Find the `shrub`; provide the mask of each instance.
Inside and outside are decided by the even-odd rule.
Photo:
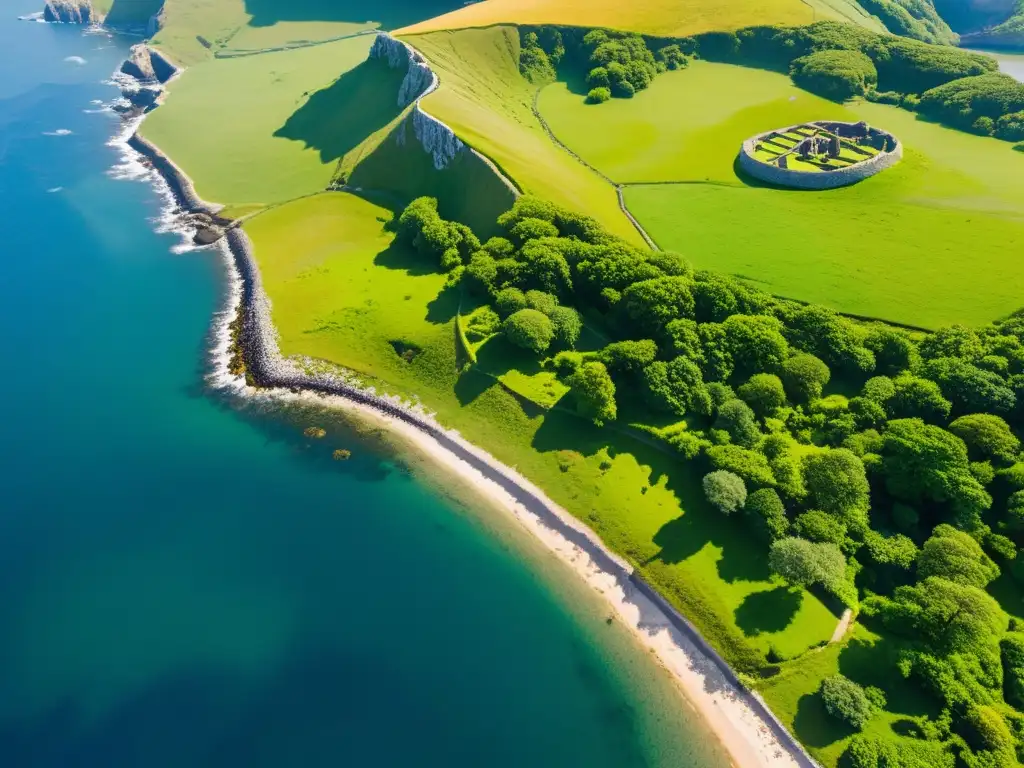
[[[981,117],[987,117],[991,121],[1006,115],[1024,110],[1024,85],[1008,75],[997,73],[989,73],[971,77],[964,77],[928,90],[921,97],[920,112],[959,128],[970,129]]]
[[[495,298],[494,305],[500,317],[505,318],[519,311],[527,308],[528,306],[525,294],[520,290],[516,288],[506,288],[498,292]]]
[[[784,506],[777,492],[771,488],[762,488],[749,493],[744,508],[745,514],[760,537],[769,542],[773,542],[784,537],[789,527]]]
[[[771,374],[762,373],[754,375],[744,384],[737,389],[737,394],[744,401],[761,417],[768,416],[785,404],[786,398],[782,383],[778,376]]]
[[[708,501],[722,512],[728,514],[734,512],[743,507],[747,499],[747,491],[743,480],[738,476],[730,472],[722,470],[718,470],[705,475],[702,483],[705,495]]]
[[[599,362],[588,362],[583,364],[568,378],[567,382],[577,402],[577,412],[593,421],[596,425],[601,426],[606,422],[615,420],[617,413],[615,398],[615,387],[604,365]]]
[[[969,708],[963,720],[965,735],[969,743],[976,749],[996,752],[1006,750],[1013,750],[1014,740],[1004,719],[1000,713],[992,707],[975,705]]]
[[[538,354],[544,352],[550,345],[554,337],[554,329],[550,319],[541,312],[533,309],[521,309],[510,316],[503,322],[503,330],[506,337],[510,342],[522,348]]]
[[[805,587],[818,582],[829,589],[834,589],[843,581],[845,574],[846,562],[842,552],[832,543],[814,543],[801,538],[787,537],[779,540],[772,544],[769,554],[769,565],[771,570],[792,585]]]
[[[795,402],[809,402],[820,397],[823,389],[830,379],[830,370],[825,363],[813,355],[805,353],[800,353],[783,361],[781,371],[781,377],[786,391]]]
[[[603,86],[592,88],[588,93],[586,99],[586,103],[591,104],[600,104],[608,101],[611,97],[611,92],[610,87]]]
[[[566,348],[573,348],[578,340],[583,328],[583,324],[578,312],[573,308],[561,306],[556,306],[549,314],[554,332],[553,340],[556,345]]]
[[[658,349],[656,343],[648,339],[643,340],[629,340],[611,343],[598,352],[599,359],[603,362],[610,371],[621,373],[637,373],[656,360]]]
[[[796,59],[792,64],[791,75],[795,83],[813,92],[837,101],[844,101],[854,97],[863,95],[878,83],[878,71],[870,58],[860,51],[844,50],[827,50],[818,52]]]
[[[862,730],[875,712],[875,707],[868,698],[861,686],[840,674],[836,674],[823,680],[820,687],[820,693],[826,712],[830,715],[857,730]]]

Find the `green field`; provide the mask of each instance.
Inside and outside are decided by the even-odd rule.
[[[619,209],[614,188],[599,176],[579,163],[551,142],[530,108],[536,88],[519,75],[519,33],[514,27],[498,27],[484,30],[466,30],[454,33],[442,32],[406,38],[426,56],[441,78],[441,87],[423,101],[423,108],[453,128],[458,136],[490,158],[524,190],[595,217],[611,231],[639,245],[644,244],[636,231]]]
[[[148,116],[142,133],[157,144],[191,175],[201,196],[209,200],[227,204],[279,202],[326,188],[340,159],[374,131],[387,125],[399,112],[395,99],[403,74],[376,63],[364,63],[373,38],[365,36],[318,46],[233,59],[212,59],[190,67],[171,86],[165,105]]]
[[[571,26],[603,27],[676,37],[721,30],[733,30],[756,24],[799,25],[822,19],[833,19],[850,22],[877,31],[885,31],[880,22],[868,14],[853,0],[764,0],[760,3],[749,0],[637,0],[628,4],[612,0],[487,0],[470,4],[456,11],[420,22],[399,31],[407,33],[491,26],[498,24],[553,24]]]
[[[1024,243],[1024,156],[998,140],[977,137],[917,119],[914,114],[894,107],[867,103],[833,104],[799,90],[782,74],[698,61],[683,71],[665,74],[635,98],[592,107],[560,83],[544,89],[539,108],[558,137],[589,162],[626,186],[626,205],[661,247],[680,251],[699,265],[740,275],[778,295],[825,304],[845,312],[930,328],[957,322],[978,325],[1019,308],[1024,264],[1017,256]],[[894,133],[905,145],[905,158],[899,165],[855,186],[824,192],[776,190],[740,179],[733,163],[743,140],[760,132],[812,119],[866,120]],[[641,182],[686,182],[673,184],[645,184]]]
[[[268,210],[246,223],[270,300],[283,354],[325,359],[356,371],[367,383],[421,400],[439,419],[525,474],[596,531],[678,604],[723,652],[734,657],[749,643],[763,652],[773,645],[784,655],[794,655],[830,637],[838,618],[810,593],[794,594],[771,582],[762,549],[742,529],[742,522],[726,518],[706,506],[697,477],[674,457],[620,431],[598,429],[557,405],[546,410],[560,393],[536,364],[488,347],[494,340],[482,345],[480,367],[458,374],[455,314],[472,310],[456,289],[444,289],[444,277],[413,254],[393,245],[384,225],[392,211],[346,193],[325,193]],[[396,352],[413,349],[410,361]],[[528,401],[534,391],[540,404]]]

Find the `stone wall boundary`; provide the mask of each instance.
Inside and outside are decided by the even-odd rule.
[[[819,172],[784,169],[757,160],[754,155],[758,143],[771,134],[788,132],[807,125],[819,127],[832,131],[828,126],[848,126],[852,128],[856,124],[837,121],[813,121],[771,130],[750,138],[743,142],[739,156],[739,167],[751,177],[777,186],[808,190],[826,190],[855,184],[895,165],[903,156],[903,144],[893,134],[875,129],[868,129],[892,139],[894,143],[893,150],[883,151],[868,159],[848,167]]]

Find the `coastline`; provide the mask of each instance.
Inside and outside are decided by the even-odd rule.
[[[652,650],[678,683],[685,698],[695,708],[738,766],[818,766],[754,692],[748,689],[688,621],[633,571],[633,567],[606,548],[597,536],[524,477],[436,422],[429,413],[396,397],[383,396],[332,373],[308,373],[298,363],[280,356],[270,308],[248,237],[240,226],[233,226],[216,245],[224,259],[229,278],[228,300],[224,309],[215,316],[209,385],[248,401],[259,397],[269,402],[300,398],[353,412],[385,427],[445,472],[467,483],[485,500],[509,514],[588,585],[600,593],[642,645]],[[200,199],[187,175],[156,147],[134,130],[122,143],[147,161],[163,182],[179,213],[216,213],[218,207]],[[233,376],[228,367],[234,343],[240,347],[247,376]]]

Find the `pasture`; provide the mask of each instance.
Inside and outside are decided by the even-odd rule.
[[[760,2],[749,0],[637,0],[628,4],[611,0],[484,0],[401,29],[400,33],[406,34],[506,24],[545,24],[612,28],[656,35],[679,37],[711,31],[732,30],[755,24],[801,25],[822,19],[833,19],[856,24],[877,31],[885,31],[879,21],[868,14],[856,3],[849,0],[767,0]]]
[[[447,288],[435,265],[393,243],[383,224],[392,216],[390,209],[346,193],[325,193],[269,209],[246,223],[269,296],[283,354],[308,356],[342,365],[382,390],[421,400],[444,423],[521,471],[595,531],[683,609],[727,657],[740,661],[752,646],[765,653],[771,646],[788,657],[830,638],[838,617],[810,593],[792,592],[770,580],[763,552],[738,520],[725,517],[705,504],[698,477],[675,457],[622,430],[596,428],[559,401],[565,390],[533,361],[500,349],[502,339],[487,340],[478,351],[480,365],[460,373],[455,315],[471,313],[475,304],[456,289]]]
[[[614,187],[553,144],[531,109],[535,88],[522,77],[518,70],[519,34],[514,27],[497,27],[492,29],[436,33],[405,38],[425,55],[440,76],[442,87],[422,101],[424,109],[453,128],[459,137],[491,159],[523,189],[598,219],[612,232],[638,245],[644,243],[619,209]]]
[[[148,116],[141,131],[172,157],[192,178],[201,197],[226,204],[274,204],[326,188],[340,159],[400,113],[394,99],[404,74],[375,62],[365,63],[373,36],[362,36],[323,45],[232,59],[213,59],[191,66],[171,85],[165,104]]]
[[[697,61],[686,70],[663,75],[636,98],[590,106],[560,83],[545,88],[539,104],[543,114],[560,140],[625,187],[626,205],[661,247],[682,252],[699,267],[714,268],[746,278],[777,295],[825,304],[844,312],[929,328],[952,323],[981,324],[1021,307],[1018,285],[1024,284],[1024,264],[1015,256],[1024,244],[1024,157],[1005,142],[970,135],[918,119],[913,113],[890,106],[867,103],[833,104],[796,88],[786,76],[771,72]],[[894,133],[905,145],[905,159],[884,173],[850,187],[823,192],[776,190],[739,177],[734,162],[743,140],[768,129],[813,119],[864,120]],[[729,99],[713,99],[715,93],[729,93]]]

